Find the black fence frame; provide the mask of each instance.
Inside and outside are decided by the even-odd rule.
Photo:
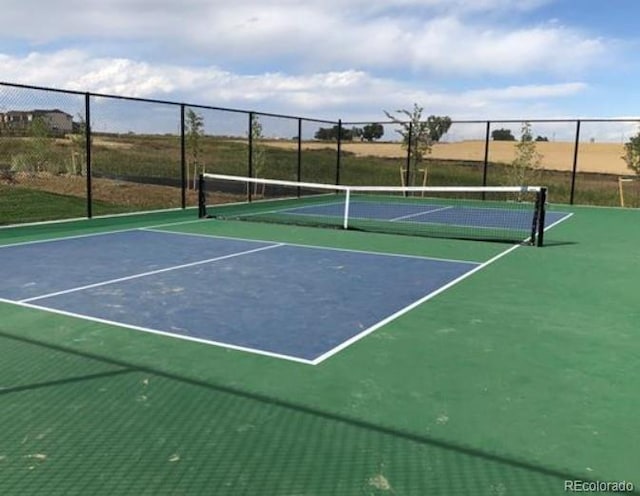
[[[251,177],[253,173],[253,158],[252,127],[255,116],[262,116],[297,120],[298,127],[297,146],[297,179],[301,180],[303,154],[302,123],[307,122],[337,126],[335,170],[335,184],[341,184],[341,162],[343,138],[345,126],[367,125],[372,122],[343,122],[341,118],[336,121],[253,111],[149,98],[142,98],[91,92],[86,92],[6,82],[0,82],[0,87],[10,87],[27,90],[41,91],[84,96],[84,109],[86,145],[86,215],[89,219],[93,216],[92,203],[92,159],[91,98],[102,98],[168,105],[174,106],[179,109],[180,131],[181,207],[186,208],[187,173],[186,168],[185,108],[232,112],[247,115],[248,121],[247,129],[248,145],[247,176]],[[613,118],[587,119],[507,119],[485,120],[452,120],[452,124],[485,124],[484,157],[482,165],[482,185],[486,186],[491,138],[490,133],[492,124],[551,123],[575,123],[575,137],[573,147],[573,157],[569,203],[574,205],[579,159],[579,152],[582,123],[595,122],[635,122],[635,119],[623,118]],[[409,145],[406,156],[406,177],[408,182],[410,175],[412,149]],[[377,121],[382,125],[399,124],[392,121]],[[412,133],[412,123],[408,123],[408,133]]]

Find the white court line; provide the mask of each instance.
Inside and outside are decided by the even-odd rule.
[[[409,255],[389,254],[337,248],[290,244],[294,246],[353,252],[387,256],[397,256],[413,258],[420,258],[474,264],[475,268],[386,318],[313,360],[308,360],[286,355],[209,340],[176,334],[99,318],[31,304],[26,302],[33,299],[18,301],[14,301],[0,298],[0,302],[14,305],[87,320],[175,338],[190,341],[267,356],[310,365],[317,365],[376,330],[446,290],[521,246],[515,245],[495,256],[482,264],[454,260],[438,259]],[[249,239],[191,233],[178,233],[170,231],[163,231],[158,229],[157,231],[169,234],[178,234],[258,242],[262,243],[271,241],[247,240]],[[574,215],[570,213],[554,223],[545,227],[545,231]],[[245,253],[273,248],[285,245],[285,243],[258,248]],[[143,230],[153,231],[152,227],[142,229],[138,228],[128,229],[124,231]],[[49,241],[55,241],[69,238],[57,238]],[[183,224],[179,222],[164,225]],[[109,234],[115,231],[95,234]],[[239,252],[230,256],[239,256]],[[197,222],[195,221],[187,221],[183,223]],[[207,263],[205,261],[195,263]]]
[[[112,230],[90,233],[65,236],[20,242],[7,244],[0,244],[0,249],[10,247],[30,245],[69,240],[85,238],[89,237],[130,232],[141,230],[141,227],[133,227],[124,229]],[[159,227],[165,227],[200,222],[204,222],[208,219],[195,219],[190,220],[159,224],[148,226],[152,228]]]
[[[296,247],[322,250],[346,252],[389,257],[394,257],[409,258],[466,264],[478,265],[482,262],[443,258],[406,254],[378,252],[363,250],[312,245],[285,242],[281,242],[282,245]],[[276,241],[259,239],[250,239],[220,235],[163,230],[154,228],[140,228],[140,230],[161,233],[190,236],[238,241],[244,241],[260,243],[274,243]]]
[[[38,296],[25,299],[18,301],[21,303],[27,303],[33,301],[80,291],[112,284],[162,273],[214,262],[227,259],[271,249],[282,246],[284,244],[273,244],[268,246],[253,249],[208,259],[155,270],[114,279],[91,284],[69,289]]]
[[[285,208],[273,209],[244,214],[244,213],[237,214],[243,218],[267,214],[279,213],[283,213],[291,215],[299,215],[332,217],[332,215],[320,214],[307,214],[294,212],[297,210],[336,205],[343,207],[345,202],[337,202],[327,202],[304,206],[292,206]],[[220,208],[220,215],[224,217],[225,216],[224,209]],[[229,218],[233,219],[233,213]],[[337,217],[334,214],[333,217]]]
[[[395,218],[389,219],[392,222],[419,216],[421,215],[425,215],[437,212],[454,208],[453,206],[445,206],[447,207],[443,207],[427,211],[424,211],[407,215],[401,216]]]
[[[544,231],[546,231],[566,220],[573,216],[575,214],[571,213],[567,213],[561,212],[564,216],[553,223],[549,225],[545,226]]]
[[[459,277],[440,287],[439,288],[382,320],[358,334],[343,342],[336,347],[321,355],[312,361],[313,365],[317,365],[324,361],[380,328],[441,293],[488,266],[492,263],[520,247],[521,245],[517,244],[504,251]]]
[[[94,215],[90,218],[86,216],[61,219],[50,220],[4,225],[0,226],[0,230],[25,227],[52,225],[66,223],[76,223],[82,221],[90,221],[94,219],[105,219],[123,217],[130,217],[140,215],[140,216],[159,213],[165,213],[195,209],[198,207],[185,207],[184,209],[180,207],[165,209],[158,209],[154,210],[129,212],[114,214]]]
[[[441,293],[455,285],[520,247],[523,245],[516,244],[473,269],[443,286],[416,301],[382,320],[365,330],[313,360],[313,365],[317,365],[373,332]],[[555,222],[545,227],[545,231],[570,218],[574,213],[569,213]]]
[[[198,343],[213,345],[218,347],[231,349],[250,353],[260,355],[301,363],[308,365],[313,365],[312,361],[293,356],[286,355],[242,346],[179,334],[172,332],[153,329],[100,318],[91,316],[32,304],[21,301],[16,301],[0,298],[0,302],[30,309],[38,310],[94,322],[155,334]]]

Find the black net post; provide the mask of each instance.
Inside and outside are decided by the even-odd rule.
[[[86,172],[87,214],[88,219],[92,217],[92,171],[91,164],[92,160],[91,155],[91,128],[90,121],[91,123],[90,101],[91,97],[90,93],[85,93],[85,137],[86,159]]]
[[[537,193],[536,198],[532,227],[531,238],[531,244],[534,244],[539,247],[543,246],[544,239],[545,215],[547,196],[547,188],[544,187]]]
[[[204,218],[207,216],[206,207],[206,188],[204,176],[203,174],[200,174],[198,178],[198,218]]]

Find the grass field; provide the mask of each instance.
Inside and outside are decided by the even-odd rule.
[[[181,202],[180,144],[178,136],[96,135],[92,146],[93,195],[96,215],[121,212],[179,207]],[[86,179],[79,174],[78,158],[73,159],[71,142],[66,139],[51,140],[44,151],[28,139],[4,137],[0,140],[0,183],[7,192],[1,200],[6,207],[0,223],[7,224],[20,219],[10,211],[23,210],[37,213],[25,215],[24,220],[46,220],[74,217],[87,211],[78,201],[86,197]],[[404,152],[398,143],[344,143],[338,180],[344,185],[400,185],[400,168],[405,164]],[[618,174],[624,173],[620,166],[619,149],[612,145],[588,143],[581,146],[580,165],[610,173],[581,173],[577,175],[574,201],[579,204],[619,205]],[[480,141],[436,145],[428,162],[428,185],[481,185],[483,174],[483,152]],[[543,168],[533,180],[549,187],[551,201],[555,203],[569,203],[571,187],[571,151],[568,143],[539,143],[538,147],[543,154]],[[201,169],[211,172],[246,175],[248,156],[247,141],[235,139],[208,137],[202,140]],[[263,149],[264,164],[253,172],[262,177],[296,180],[298,167],[297,144],[293,141],[266,141],[258,144]],[[301,177],[303,181],[336,183],[336,143],[305,142],[301,159]],[[487,173],[487,185],[510,185],[506,164],[513,155],[513,143],[492,142]],[[627,184],[626,206],[640,206],[640,182]],[[45,198],[28,190],[57,194],[46,198],[47,209],[33,203]],[[189,162],[187,173],[188,185],[193,188],[195,171]],[[29,169],[6,175],[18,163]],[[195,193],[188,190],[187,205],[195,205]]]
[[[637,418],[640,402],[637,392],[639,346],[635,288],[640,272],[636,248],[640,242],[638,210],[573,207],[574,216],[547,233],[547,248],[519,247],[470,277],[315,367],[52,314],[0,301],[0,359],[3,363],[0,390],[0,494],[129,495],[288,495],[325,496],[501,495],[548,496],[565,494],[565,480],[625,480],[640,485]],[[505,245],[235,222],[193,221],[192,211],[0,229],[0,245],[166,224],[170,231],[414,255],[485,261],[505,251]],[[211,298],[221,291],[212,280]],[[296,312],[295,300],[285,310]]]

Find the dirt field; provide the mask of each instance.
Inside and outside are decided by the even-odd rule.
[[[579,147],[578,164],[578,172],[595,172],[628,175],[632,173],[622,158],[625,149],[622,144],[610,143],[581,143]],[[545,169],[564,171],[571,170],[573,164],[574,144],[569,142],[538,142],[537,149],[542,156],[542,164]],[[431,157],[439,159],[452,159],[480,161],[484,160],[484,140],[447,143],[437,143],[432,150]],[[351,142],[342,144],[342,150],[361,156],[373,156],[389,158],[406,158],[406,152],[399,143],[385,142],[381,143]],[[490,141],[489,146],[489,161],[508,163],[512,161],[515,155],[515,142]],[[298,146],[296,142],[268,141],[269,146],[294,149]],[[320,149],[335,145],[319,142],[305,142],[302,149]]]

